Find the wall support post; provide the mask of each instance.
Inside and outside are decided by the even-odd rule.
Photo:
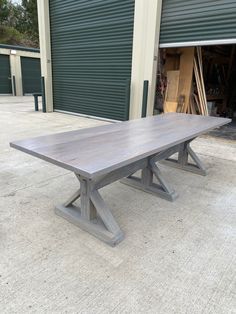
[[[49,6],[49,0],[41,0],[37,1],[38,15],[39,32],[40,44],[41,66],[41,76],[44,77],[45,83],[45,90],[46,112],[53,112],[53,102],[52,83],[52,79],[51,56],[51,52],[50,33],[50,29]]]
[[[132,69],[131,78],[130,112],[130,119],[140,118],[142,114],[143,83],[145,80],[149,81],[147,105],[147,117],[153,114],[154,103],[156,87],[156,79],[158,55],[159,39],[160,28],[161,12],[162,0],[135,0],[134,30],[133,39]]]

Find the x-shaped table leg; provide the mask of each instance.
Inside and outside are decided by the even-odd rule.
[[[178,195],[171,187],[167,182],[162,175],[160,170],[151,157],[148,162],[148,166],[143,169],[141,174],[141,178],[137,177],[133,175],[130,176],[121,180],[121,182],[130,186],[158,196],[165,199],[170,201],[174,201],[178,196]],[[153,177],[157,178],[158,183],[154,183],[153,181]]]
[[[177,168],[197,174],[201,175],[206,176],[207,172],[205,167],[201,161],[193,150],[190,146],[190,142],[193,140],[189,140],[179,145],[178,155],[178,159],[169,158],[169,157],[165,160],[162,161],[163,164]],[[189,162],[189,157],[191,157],[194,163]]]
[[[94,235],[98,238],[107,243],[113,246],[120,242],[124,238],[123,233],[118,225],[115,220],[110,210],[102,198],[100,194],[91,181],[76,175],[80,182],[80,189],[73,195],[62,205],[56,206],[55,211],[56,213],[82,229]],[[77,206],[73,203],[80,198],[80,206]]]

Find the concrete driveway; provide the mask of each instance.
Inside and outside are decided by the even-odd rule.
[[[53,210],[56,203],[61,202],[77,189],[77,182],[72,173],[10,148],[8,143],[13,140],[69,130],[100,125],[106,122],[57,113],[46,114],[33,111],[33,97],[0,97],[0,271],[0,313],[97,313],[153,313],[157,314],[176,313],[210,313],[215,314],[236,313],[236,142],[205,136],[195,141],[194,148],[208,168],[209,175],[204,177],[168,168],[162,167],[166,177],[179,194],[179,198],[173,203],[131,188],[117,182],[105,188],[101,193],[110,206],[117,221],[125,233],[125,240],[113,249],[55,214]]]

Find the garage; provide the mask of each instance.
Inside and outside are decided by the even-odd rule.
[[[22,80],[23,94],[25,95],[40,92],[41,90],[41,77],[40,60],[39,58],[21,57],[21,62]]]
[[[178,111],[183,112],[181,108],[185,107],[184,112],[191,113],[209,114],[219,116],[235,117],[236,113],[236,96],[234,92],[234,84],[236,76],[235,44],[236,42],[236,2],[231,0],[221,1],[188,1],[164,0],[162,10],[160,37],[160,56],[158,65],[157,88],[155,107],[155,112],[168,111]],[[204,110],[200,110],[203,105]]]
[[[0,44],[0,94],[12,95],[17,96],[30,95],[35,92],[41,92],[41,76],[40,53],[39,49],[35,48],[19,46],[3,44]]]
[[[12,94],[12,85],[11,78],[10,63],[9,56],[7,55],[0,54],[0,70],[1,68],[0,75],[0,94]]]

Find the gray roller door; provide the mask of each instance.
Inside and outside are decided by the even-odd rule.
[[[131,75],[132,48],[133,34],[134,10],[134,0],[92,0],[88,1],[80,0],[50,0],[50,7],[51,38],[52,58],[53,84],[53,93],[54,109],[82,114],[102,117],[111,119],[124,120],[128,119],[129,105],[129,93],[128,88]]]
[[[160,34],[160,47],[187,46],[196,45],[199,41],[199,44],[213,44],[236,43],[236,0],[197,0],[199,1],[191,0],[163,0],[162,9],[161,29]]]
[[[0,94],[12,94],[12,89],[11,76],[10,65],[9,56],[7,55],[1,55],[0,53]]]
[[[38,92],[41,92],[41,77],[40,60],[39,58],[21,57],[21,64],[22,76],[23,94],[30,94]]]

